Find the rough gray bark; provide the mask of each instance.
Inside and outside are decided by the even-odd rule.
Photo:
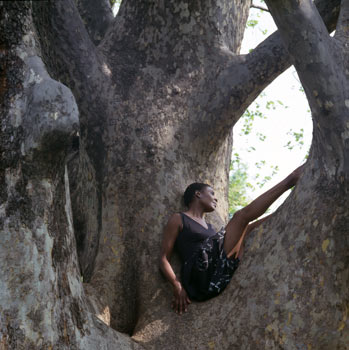
[[[30,230],[33,251],[40,244],[36,258],[48,261],[48,269],[42,268],[46,285],[41,287],[37,277],[26,280],[31,290],[40,295],[42,308],[9,296],[7,285],[1,289],[1,307],[8,304],[32,309],[15,318],[11,330],[26,325],[21,338],[37,347],[92,349],[133,348],[138,341],[146,348],[222,349],[295,348],[296,344],[313,344],[317,335],[316,322],[325,322],[327,328],[342,316],[337,330],[324,346],[342,346],[348,335],[345,313],[341,314],[346,298],[346,238],[347,178],[344,140],[334,145],[335,136],[321,107],[317,113],[333,137],[319,137],[314,143],[309,167],[296,191],[270,222],[250,237],[246,258],[226,291],[217,298],[202,304],[192,303],[189,313],[180,318],[170,310],[171,290],[158,272],[157,259],[163,225],[170,213],[179,209],[180,196],[189,183],[197,180],[212,183],[219,197],[220,205],[217,215],[210,218],[217,226],[226,221],[227,207],[226,198],[233,126],[250,103],[273,79],[291,64],[278,33],[274,34],[247,56],[238,55],[250,1],[144,1],[124,0],[117,16],[97,48],[93,43],[101,29],[91,24],[87,30],[73,0],[62,0],[53,2],[33,2],[34,31],[30,4],[1,2],[3,28],[8,28],[2,59],[7,63],[1,82],[3,101],[4,144],[8,161],[1,166],[1,215],[9,222],[18,220],[6,208],[13,208],[26,225],[34,225]],[[18,269],[2,271],[1,280],[10,281],[18,277],[33,258],[20,247],[14,246]],[[330,30],[335,27],[340,1],[319,1],[318,5]],[[13,350],[16,337],[6,325],[10,308],[2,309],[1,333],[4,344]],[[310,313],[309,294],[329,305],[335,302],[339,309],[319,309],[319,314]],[[333,153],[338,153],[342,181],[331,181]],[[68,186],[64,168],[68,162],[76,244],[71,225]],[[15,103],[10,94],[21,94],[18,103],[27,103],[21,113],[12,113]],[[53,307],[55,316],[51,326],[42,331],[44,317]],[[29,52],[25,42],[36,35],[38,39],[27,59],[18,51]],[[28,201],[38,207],[37,224],[28,213]],[[25,113],[22,126],[10,127],[14,117]],[[8,79],[17,77],[31,87],[26,90]],[[20,229],[4,227],[4,231],[12,239]],[[7,261],[9,254],[7,246],[1,245],[0,257]],[[74,122],[78,114],[80,125],[78,147]],[[40,103],[42,89],[51,96],[46,103]],[[91,311],[113,328],[102,326],[94,318]],[[32,70],[39,78],[23,78],[23,73]],[[343,126],[342,119],[334,117],[333,129]],[[306,311],[310,316],[311,330],[306,331]],[[90,9],[89,1],[79,3],[79,8]],[[29,28],[17,29],[24,17]],[[296,33],[294,25],[280,31]],[[43,340],[29,337],[39,331]],[[131,334],[133,339],[119,333],[111,328]],[[322,287],[321,292],[311,286],[316,282]],[[306,78],[303,82],[308,90],[312,88]],[[44,231],[38,223],[50,223]],[[53,295],[41,295],[49,287]],[[17,195],[19,199],[10,200],[9,193]],[[19,192],[26,193],[22,201],[18,196]],[[49,86],[44,90],[40,78]],[[294,41],[301,47],[302,40],[298,38]],[[27,166],[26,178],[20,175]],[[302,331],[297,339],[292,333]],[[81,284],[80,271],[86,284]],[[14,280],[17,286],[25,282]]]
[[[114,19],[112,11],[109,0],[76,0],[77,8],[78,6],[79,13],[84,22],[91,39],[95,44],[99,44]]]
[[[78,265],[72,222],[66,161],[73,138],[78,129],[79,117],[74,97],[68,88],[49,76],[40,57],[40,52],[31,19],[31,6],[29,2],[0,2],[1,18],[1,128],[0,148],[1,152],[0,175],[1,181],[0,230],[1,239],[0,260],[1,267],[0,274],[0,349],[14,349],[18,350],[39,349],[134,349],[140,348],[127,337],[108,327],[88,311],[87,302],[82,286]]]

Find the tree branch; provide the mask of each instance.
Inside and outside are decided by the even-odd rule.
[[[59,0],[61,1],[50,2],[49,4],[40,2],[33,2],[34,15],[36,27],[40,35],[41,41],[46,59],[47,63],[52,71],[55,73],[55,77],[64,81],[66,85],[71,86],[74,80],[82,79],[84,82],[97,73],[95,67],[100,65],[95,46],[90,39],[73,0]],[[52,57],[49,56],[53,51],[55,60],[51,63]],[[68,71],[68,75],[64,74],[64,71]]]
[[[328,175],[342,183],[349,172],[349,162],[347,149],[348,137],[343,131],[346,127],[348,116],[348,107],[344,101],[348,101],[348,81],[345,71],[347,58],[342,55],[342,47],[338,47],[338,42],[330,37],[318,12],[311,0],[300,2],[292,0],[284,0],[282,8],[277,0],[267,0],[268,5],[281,33],[284,42],[293,58],[296,69],[301,80],[311,108],[314,122],[313,142],[310,158],[313,164],[320,162],[319,167],[326,169]],[[342,13],[345,19],[346,7]]]
[[[281,73],[291,65],[290,58],[288,52],[285,48],[278,31],[270,36],[247,56],[247,62],[250,72],[250,79],[255,82],[257,90],[253,93],[253,98],[257,96],[265,87]],[[322,0],[316,2],[317,7],[319,12],[323,18],[323,20],[327,27],[328,32],[334,31],[339,12],[340,0],[330,1],[330,2]],[[287,28],[296,28],[296,32],[300,32],[298,27],[294,25]]]
[[[114,18],[110,4],[109,0],[75,0],[81,17],[84,23],[92,41],[97,45],[103,38],[109,27],[113,22]]]
[[[250,76],[250,80],[254,85],[246,101],[242,106],[243,110],[256,98],[263,89],[271,83],[274,79],[291,65],[291,61],[288,52],[284,46],[279,31],[277,31],[271,35],[254,49],[251,53],[247,55],[246,63],[249,68]],[[330,1],[325,1],[323,0],[315,2],[318,9],[329,32],[332,32],[336,27],[340,4],[340,0]]]
[[[341,5],[340,13],[336,30],[335,37],[337,39],[341,41],[348,41],[349,37],[349,1],[347,0],[342,0]]]
[[[5,181],[5,177],[0,176],[1,190],[1,206],[8,209],[0,211],[0,233],[2,241],[9,243],[0,245],[1,283],[1,349],[10,347],[19,348],[15,344],[20,340],[22,348],[36,348],[32,334],[40,333],[44,348],[58,349],[65,348],[90,349],[144,349],[127,336],[101,324],[90,312],[88,302],[83,290],[76,259],[76,248],[72,230],[68,183],[65,161],[71,140],[78,122],[78,113],[73,96],[68,88],[50,77],[42,60],[39,45],[36,45],[35,30],[32,21],[31,2],[22,1],[14,2],[0,2],[1,68],[5,64],[5,95],[0,108],[1,117],[0,144],[1,148],[0,169],[11,175],[11,181]],[[51,315],[49,322],[33,322],[32,311]],[[32,272],[35,265],[40,266],[40,274]],[[64,334],[59,330],[62,325],[64,319]],[[25,328],[25,332],[19,329],[18,323]],[[23,280],[24,274],[31,277]],[[51,292],[43,293],[42,288]]]
[[[279,29],[284,42],[293,59],[296,68],[302,82],[307,82],[305,89],[309,102],[320,99],[318,97],[319,93],[324,97],[330,95],[332,91],[338,91],[337,83],[336,79],[331,82],[326,80],[330,75],[335,75],[338,68],[334,58],[335,49],[334,44],[316,7],[311,0],[307,0],[299,3],[293,0],[286,0],[280,7],[280,2],[273,0],[267,0],[270,9],[274,19]],[[316,106],[316,102],[310,105]],[[316,70],[316,75],[313,74]]]
[[[101,203],[99,194],[102,181],[102,172],[105,153],[100,151],[103,147],[103,138],[104,123],[108,114],[108,106],[107,99],[113,94],[110,81],[110,72],[106,59],[98,53],[86,30],[73,0],[61,0],[48,3],[44,2],[33,2],[35,21],[44,54],[45,61],[52,75],[71,89],[79,107],[80,135],[79,170],[70,173],[70,177],[79,176],[79,180],[71,183],[78,183],[78,187],[73,185],[72,198],[75,213],[83,206],[77,203],[86,192],[94,205],[81,215],[88,229],[86,243],[91,248],[85,248],[89,253],[89,266],[92,268],[98,245],[94,244],[99,239],[97,227],[100,220],[100,213]],[[83,266],[84,273],[87,267]],[[70,166],[70,172],[74,167]],[[80,176],[81,172],[85,176]]]
[[[271,35],[254,49],[251,53],[247,55],[245,60],[243,60],[237,69],[241,69],[243,65],[248,68],[249,80],[251,84],[248,86],[244,86],[246,99],[237,110],[240,110],[239,114],[241,115],[254,99],[276,78],[288,68],[290,67],[291,63],[288,53],[283,44],[279,32],[277,31]],[[241,88],[238,84],[232,91],[233,96],[237,94]],[[239,106],[234,106],[235,110]]]
[[[35,14],[35,23],[40,36],[42,46],[50,72],[56,79],[61,81],[66,85],[71,88],[78,103],[80,112],[80,121],[82,126],[96,118],[99,113],[97,111],[93,112],[94,106],[94,102],[105,93],[104,88],[107,84],[109,78],[107,64],[104,58],[98,54],[95,46],[91,40],[80,17],[77,9],[73,0],[62,0],[48,3],[33,2],[33,6]]]
[[[250,7],[250,8],[259,9],[263,11],[271,13],[270,12],[268,9],[261,6],[256,5],[252,4]]]
[[[230,64],[218,77],[221,91],[220,96],[227,96],[229,103],[225,103],[226,108],[226,112],[220,114],[220,120],[215,119],[211,121],[217,129],[223,127],[229,129],[240,117],[245,110],[252,102],[263,90],[267,86],[279,75],[291,65],[291,60],[287,50],[282,41],[279,30],[271,35],[260,44],[248,55],[233,59]],[[338,16],[340,4],[340,0],[333,0],[329,2],[324,0],[315,2],[327,26],[329,33],[335,29]],[[243,82],[249,80],[249,85]],[[235,82],[234,86],[231,82]]]
[[[81,132],[81,139],[85,139],[88,143],[92,138],[90,134],[87,139],[87,132],[93,131],[94,134],[102,134],[102,125],[105,115],[101,110],[106,110],[106,106],[103,104],[110,89],[110,72],[105,58],[98,54],[95,46],[91,41],[77,10],[74,0],[62,0],[48,3],[32,2],[36,13],[36,27],[38,28],[43,49],[47,57],[46,62],[52,75],[66,85],[71,88],[77,101],[79,107]],[[91,146],[89,155],[98,163],[102,160],[96,146]],[[41,17],[45,17],[41,12],[46,11],[46,20]]]

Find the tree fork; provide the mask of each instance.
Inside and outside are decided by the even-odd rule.
[[[348,42],[349,36],[349,32],[348,28],[349,22],[349,2],[345,0],[342,0],[341,8],[340,10],[340,14],[336,30],[335,37],[337,40],[341,40],[345,41],[344,45]]]
[[[224,83],[225,87],[222,93],[230,97],[230,102],[226,108],[233,112],[222,114],[221,118],[225,119],[225,126],[229,129],[237,121],[248,106],[263,90],[269,84],[292,64],[287,50],[281,38],[278,30],[267,38],[247,55],[240,55],[240,59],[232,59],[230,63],[221,73],[219,76],[220,81]],[[330,1],[314,1],[317,7],[329,32],[331,32],[335,29],[339,12],[340,0]],[[243,72],[243,77],[248,79],[251,83],[247,86],[243,83],[243,79],[237,79],[239,72]],[[210,129],[217,125],[217,120],[213,120]]]
[[[75,0],[80,14],[85,24],[87,30],[89,34],[92,41],[97,45],[101,42],[110,25],[112,25],[114,18],[111,6],[109,0]]]
[[[97,300],[96,313],[112,311],[112,326],[134,333],[134,338],[148,348],[204,348],[215,346],[224,349],[250,350],[263,347],[293,349],[298,343],[307,348],[309,339],[324,343],[322,336],[330,337],[328,348],[334,348],[346,339],[345,309],[342,301],[346,272],[340,262],[345,261],[347,214],[346,198],[338,196],[334,186],[319,186],[313,178],[309,167],[292,196],[271,220],[249,238],[246,257],[229,287],[221,296],[204,304],[193,304],[189,314],[180,319],[170,311],[171,292],[162,280],[156,267],[155,247],[159,246],[162,226],[169,212],[177,211],[181,192],[190,181],[204,179],[216,187],[223,202],[231,148],[231,132],[218,117],[217,129],[211,128],[216,123],[203,120],[204,129],[199,129],[204,107],[207,116],[226,112],[225,118],[233,118],[229,108],[233,75],[224,81],[219,73],[233,62],[243,68],[244,59],[222,44],[229,41],[229,35],[223,35],[214,48],[207,44],[204,52],[195,49],[197,42],[182,35],[180,40],[172,42],[185,47],[177,49],[185,56],[178,58],[178,74],[167,64],[175,61],[172,56],[166,61],[166,55],[174,49],[163,45],[166,35],[149,27],[157,27],[151,20],[165,18],[164,14],[157,15],[155,6],[147,8],[156,11],[148,16],[149,32],[143,31],[143,37],[154,40],[148,48],[134,40],[138,28],[128,27],[134,37],[121,38],[108,54],[109,35],[98,49],[90,52],[91,43],[72,2],[64,2],[69,10],[59,7],[48,27],[67,56],[56,67],[54,56],[51,70],[63,75],[73,90],[79,106],[83,130],[81,155],[88,143],[92,171],[99,171],[101,218],[101,226],[91,230],[101,230],[96,267],[90,285],[93,296],[90,301]],[[56,239],[54,253],[59,279],[59,299],[57,305],[62,317],[58,319],[61,328],[48,334],[42,333],[45,340],[58,334],[62,341],[61,348],[108,349],[121,347],[132,348],[133,344],[128,338],[99,323],[89,312],[79,276],[71,231],[68,236],[60,225],[67,224],[69,208],[67,180],[62,167],[57,170],[54,213],[48,213]],[[87,216],[95,217],[87,190],[81,198]],[[75,20],[74,27],[81,36],[81,47],[74,47],[74,31],[69,30],[70,20]],[[13,191],[8,211],[15,209],[13,194],[19,193],[18,189],[31,189],[21,182]],[[208,105],[218,84],[223,95],[217,97],[215,106]],[[315,324],[318,317],[332,331],[327,334]],[[177,18],[182,17],[185,31],[187,7],[182,5]],[[241,84],[244,100],[253,88],[242,88],[250,82],[246,74],[246,82]],[[48,184],[34,187],[39,197],[48,190]],[[40,322],[40,310],[29,313],[31,319]],[[206,43],[218,37],[221,25],[208,38]],[[237,40],[229,42],[237,48],[243,25],[237,32]],[[89,62],[96,80],[88,81]],[[91,180],[87,171],[81,170],[85,177],[83,187]],[[8,184],[17,174],[7,171]],[[17,162],[13,154],[7,151],[9,161]],[[103,162],[95,158],[99,152],[104,152]],[[74,269],[61,265],[66,258]],[[25,201],[20,201],[23,215],[25,219]],[[68,40],[60,42],[60,29]],[[117,20],[113,29],[122,28],[122,23]],[[8,141],[14,133],[7,128]],[[95,135],[102,135],[100,143],[96,142]],[[238,16],[235,26],[244,21]],[[262,64],[256,71],[267,70]],[[225,215],[223,203],[219,213]],[[210,92],[206,85],[213,81]],[[263,84],[263,78],[253,84]],[[43,203],[51,198],[49,192]],[[267,79],[277,74],[275,70]],[[14,146],[19,148],[15,137]],[[60,156],[66,155],[61,148]],[[44,166],[51,171],[56,168]],[[170,23],[175,28],[179,23]]]
[[[116,86],[102,95],[121,102],[113,103],[109,107],[102,104],[106,120],[95,118],[99,113],[91,113],[90,106],[95,104],[96,109],[101,110],[101,104],[90,87],[94,80],[89,81],[85,80],[88,74],[87,65],[79,60],[80,53],[84,55],[84,50],[78,51],[74,46],[74,31],[69,30],[69,24],[64,9],[71,8],[70,13],[77,14],[73,3],[68,1],[55,4],[56,8],[56,14],[53,18],[53,30],[62,30],[70,39],[57,45],[63,48],[66,55],[66,62],[71,61],[69,50],[73,53],[73,61],[77,60],[76,65],[79,69],[69,68],[72,76],[77,80],[82,79],[87,83],[87,93],[82,89],[83,85],[76,83],[72,84],[72,90],[76,93],[82,119],[82,127],[84,123],[84,118],[90,118],[110,127],[115,128],[115,132],[111,132],[107,137],[103,137],[102,143],[110,150],[110,159],[114,159],[110,164],[126,164],[131,161],[127,159],[129,152],[127,148],[120,150],[114,144],[115,135],[123,135],[123,128],[133,119],[138,120],[137,112],[130,113],[129,102],[123,107],[123,100],[129,98],[129,88],[145,67],[144,62],[158,65],[171,81],[175,76],[178,81],[188,81],[184,86],[192,83],[196,88],[197,84],[197,79],[188,79],[184,76],[189,73],[194,75],[196,67],[194,63],[199,63],[198,67],[204,67],[206,74],[202,80],[196,92],[197,98],[194,94],[187,102],[182,96],[185,89],[178,83],[180,87],[170,86],[172,96],[176,96],[178,100],[183,99],[190,107],[190,113],[184,111],[183,115],[189,114],[188,119],[181,122],[177,134],[189,134],[184,138],[192,138],[190,143],[195,149],[195,154],[200,155],[206,160],[204,164],[195,164],[195,156],[191,161],[191,167],[209,169],[210,164],[218,163],[229,164],[229,150],[231,143],[231,127],[233,123],[243,111],[254,95],[265,86],[260,83],[264,77],[259,78],[258,70],[268,72],[266,66],[260,65],[253,65],[253,59],[250,63],[251,71],[250,75],[241,76],[237,90],[233,93],[236,97],[231,103],[232,79],[232,72],[240,70],[247,71],[243,64],[244,58],[236,56],[240,43],[242,33],[238,31],[236,40],[231,40],[219,30],[211,32],[212,27],[205,28],[203,35],[194,30],[190,35],[198,37],[198,43],[205,48],[202,54],[200,50],[191,50],[190,56],[198,52],[198,56],[191,61],[187,55],[184,62],[181,56],[169,55],[175,62],[180,74],[174,75],[172,70],[168,71],[171,60],[167,58],[162,67],[161,55],[157,58],[158,53],[163,51],[164,56],[169,48],[162,47],[164,39],[169,40],[171,51],[174,44],[183,43],[179,48],[179,53],[186,48],[186,43],[189,39],[185,32],[188,23],[187,12],[193,17],[196,13],[191,13],[186,5],[173,15],[178,17],[178,22],[172,21],[170,27],[179,28],[177,32],[172,30],[168,33],[175,35],[178,31],[181,39],[177,42],[170,38],[168,39],[162,37],[166,31],[158,31],[157,22],[152,22],[148,12],[143,8],[152,9],[151,4],[146,2],[140,7],[135,6],[132,1],[124,2],[120,10],[118,17],[108,35],[98,49],[104,55],[100,56],[93,51],[90,60],[95,57],[102,57],[93,62],[87,64],[103,64],[103,56],[105,59],[106,69],[110,71],[111,82],[107,79],[103,86]],[[93,285],[103,288],[105,292],[96,294],[104,295],[113,293],[115,286],[121,284],[108,277],[108,282],[103,275],[109,276],[106,271],[110,270],[115,262],[115,253],[110,251],[110,246],[119,247],[119,252],[132,250],[130,243],[124,243],[124,239],[118,237],[110,238],[111,232],[117,232],[121,229],[117,226],[108,229],[108,233],[103,233],[99,239],[100,257],[97,270],[93,277]],[[113,189],[115,201],[121,202],[119,197],[128,195],[122,193],[128,185],[126,180],[130,181],[129,175],[123,175],[124,165],[118,171],[112,170],[117,176],[119,184]],[[254,72],[260,80],[255,90],[246,91],[243,79],[255,79]],[[130,309],[136,304],[131,300],[129,292],[125,291],[129,298],[129,306],[125,306],[125,311],[118,311],[111,307],[113,315],[131,315]],[[82,47],[91,45],[82,25],[78,19],[75,24],[78,31],[82,36]],[[89,134],[89,130],[94,130],[93,123],[85,129],[89,137],[83,135],[82,150],[84,146],[84,138],[87,138],[87,142],[94,142],[94,136]],[[216,177],[211,170],[211,174],[203,175],[214,184],[216,178],[228,178],[217,171]],[[217,76],[215,69],[224,70],[230,63],[232,68],[225,71],[230,74],[226,79],[223,73]],[[193,18],[203,24],[212,21],[204,11],[203,18]],[[272,72],[266,80],[271,79],[281,72],[286,67],[274,65],[280,70]],[[157,90],[157,95],[166,94],[166,88],[159,83]],[[117,295],[107,297],[106,305],[112,305],[117,299]],[[165,14],[160,11],[159,18],[160,28],[167,22],[160,19],[166,19]],[[271,62],[267,67],[274,67],[273,62],[277,62],[280,56],[273,54]],[[84,250],[85,261],[90,263],[88,257],[91,250],[87,246]],[[92,233],[91,242],[96,247],[95,241],[99,238],[99,234]],[[154,147],[148,140],[148,135],[145,143],[152,154]],[[224,191],[224,181],[216,186],[223,195]],[[271,46],[263,52],[273,49],[279,45],[273,41]],[[91,267],[85,267],[88,271],[87,280],[91,277]],[[200,113],[194,110],[201,105],[205,106]],[[144,38],[140,46],[135,46],[139,38]],[[127,213],[117,213],[120,218],[127,217]],[[281,56],[286,54],[280,41]],[[205,155],[206,144],[212,145]],[[140,153],[135,153],[134,159],[140,159]],[[223,161],[221,157],[222,152],[228,155]],[[96,167],[100,173],[105,165]],[[109,211],[116,205],[108,203]],[[189,175],[193,180],[199,176],[194,174]],[[81,227],[96,227],[93,223]],[[204,10],[209,9],[209,4],[205,2]],[[80,69],[86,69],[86,74],[79,73]],[[153,123],[150,118],[145,120],[147,124]],[[221,145],[226,138],[230,139],[226,144]],[[136,163],[132,168],[142,168]],[[105,199],[104,190],[100,189],[99,197],[102,192]],[[145,39],[151,44],[144,46]],[[136,278],[129,272],[133,282]],[[129,199],[124,203],[124,207],[129,204]],[[258,56],[251,54],[254,58],[258,61]],[[127,240],[132,240],[132,232]],[[136,293],[135,288],[131,288],[132,293]],[[132,13],[136,13],[136,17],[131,17]],[[209,46],[213,43],[214,50]],[[228,25],[234,26],[234,21]],[[103,170],[106,175],[109,170]],[[221,137],[214,137],[218,133]],[[96,160],[100,160],[96,153]],[[211,90],[206,91],[209,85]],[[88,202],[82,199],[83,204]],[[86,237],[85,242],[91,239]],[[125,287],[129,284],[124,281]],[[231,47],[232,51],[225,49]],[[103,76],[104,72],[96,78]],[[98,89],[98,84],[93,85]],[[100,187],[101,181],[97,180]],[[174,4],[174,8],[180,5]],[[67,23],[63,27],[61,23]],[[56,36],[60,38],[58,31]],[[147,126],[143,130],[149,130]],[[127,265],[125,260],[122,264]],[[189,65],[184,65],[186,61]],[[244,98],[247,103],[243,103]],[[121,280],[126,281],[126,277]],[[132,329],[132,325],[127,327]],[[86,212],[90,211],[87,207]],[[231,111],[235,109],[236,113]]]
[[[206,125],[206,130],[210,130],[210,133],[205,136],[205,142],[214,142],[213,135],[216,135],[211,131],[215,130],[218,133],[227,134],[249,105],[263,90],[266,86],[291,65],[291,60],[278,32],[276,31],[255,48],[253,51],[246,55],[234,55],[233,52],[223,54],[224,59],[217,64],[219,73],[215,78],[209,78],[210,85],[213,85],[212,91],[209,95],[210,105],[207,109],[207,113],[197,117],[197,119],[194,123],[194,129],[197,130],[197,125],[202,124]],[[323,1],[319,1],[315,2],[329,32],[333,31],[337,21],[339,10],[339,0],[335,0],[330,3]],[[244,79],[248,79],[249,85],[244,84]],[[217,106],[221,106],[221,110],[216,110]]]

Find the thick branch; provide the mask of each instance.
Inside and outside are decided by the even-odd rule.
[[[268,37],[247,56],[241,56],[240,59],[233,59],[230,64],[218,77],[217,87],[220,91],[219,98],[229,99],[229,102],[223,103],[226,107],[226,112],[218,114],[220,119],[211,120],[212,125],[207,128],[224,128],[227,130],[235,123],[250,104],[261,92],[267,86],[279,75],[291,65],[291,59],[282,41],[279,30]],[[336,0],[329,2],[322,0],[317,2],[317,7],[325,22],[329,32],[334,31],[339,12],[340,0]],[[216,114],[212,114],[216,118]]]
[[[278,30],[265,40],[247,56],[246,64],[249,68],[250,75],[250,79],[253,83],[254,89],[253,93],[248,94],[248,98],[240,109],[242,109],[241,114],[250,103],[256,98],[263,89],[271,83],[274,79],[291,65],[291,61],[288,53],[283,43]],[[318,10],[322,17],[325,24],[326,24],[328,32],[332,32],[335,28],[339,12],[340,0],[333,1],[317,1],[316,3]]]
[[[274,19],[279,29],[284,42],[288,50],[292,56],[296,67],[301,79],[309,75],[314,75],[314,70],[316,70],[316,75],[326,77],[335,73],[337,68],[334,62],[334,46],[323,21],[320,16],[315,6],[311,0],[304,1],[299,3],[292,0],[286,0],[280,7],[280,2],[272,0],[268,0],[268,4]],[[308,82],[308,86],[312,91],[316,90],[318,93],[322,90],[326,95],[330,90],[337,89],[320,78]],[[308,95],[308,99],[315,99],[312,93]]]
[[[288,53],[284,46],[279,31],[270,36],[248,55],[246,62],[249,68],[250,78],[254,85],[254,90],[248,98],[248,102],[252,100],[272,81],[280,74],[292,64]],[[333,1],[320,1],[316,2],[317,7],[319,12],[323,18],[323,20],[327,27],[328,32],[332,32],[335,28],[335,27],[339,12],[340,0]],[[297,26],[293,25],[290,28],[294,27],[300,32]]]
[[[300,2],[289,0],[284,1],[282,6],[276,0],[268,0],[267,3],[276,22],[289,52],[293,59],[299,76],[303,85],[312,111],[314,127],[313,151],[310,157],[316,161],[321,160],[321,167],[326,167],[329,175],[336,175],[337,180],[343,181],[343,176],[338,174],[349,174],[348,145],[348,136],[342,131],[346,129],[348,117],[348,108],[345,102],[348,98],[348,80],[345,73],[345,60],[341,54],[341,47],[339,51],[336,42],[328,34],[323,22],[316,8],[311,0]]]
[[[100,150],[104,147],[102,136],[104,128],[104,122],[108,113],[108,104],[107,100],[113,93],[110,87],[110,72],[106,59],[97,53],[95,46],[90,39],[73,0],[62,0],[53,2],[33,2],[36,21],[35,22],[44,53],[45,60],[53,76],[71,88],[79,108],[79,116],[81,129],[80,134],[79,171],[76,167],[70,166],[69,171],[73,178],[78,173],[79,181],[72,181],[72,198],[74,205],[74,214],[79,213],[82,205],[76,204],[86,192],[93,203],[89,209],[88,215],[84,209],[79,217],[86,226],[82,226],[74,219],[79,247],[83,245],[79,240],[80,232],[76,226],[89,228],[88,234],[94,237],[84,240],[92,247],[89,251],[89,269],[92,270],[94,258],[97,251],[98,234],[96,229],[100,223],[100,212],[101,204],[99,195],[102,181],[102,175],[105,153]]]
[[[24,1],[0,2],[1,66],[6,68],[1,78],[5,80],[0,115],[1,126],[0,145],[1,152],[0,165],[0,198],[2,210],[0,210],[0,229],[1,241],[0,248],[1,282],[0,305],[0,349],[142,349],[130,337],[117,332],[99,322],[90,312],[82,287],[76,259],[76,249],[71,222],[69,187],[65,162],[68,146],[75,131],[78,115],[74,99],[69,89],[50,77],[41,59],[41,53],[35,39],[31,13],[31,3]],[[37,318],[33,321],[33,315],[42,315]]]
[[[103,38],[106,32],[113,21],[114,17],[110,5],[109,0],[76,0],[77,6],[80,14],[86,26],[88,32],[92,41],[97,45]]]
[[[291,64],[289,55],[282,42],[279,31],[277,31],[271,35],[253,50],[240,64],[236,69],[240,70],[244,65],[248,70],[249,79],[250,84],[241,85],[241,82],[233,87],[232,92],[232,96],[236,96],[243,88],[245,99],[239,102],[235,101],[240,104],[235,106],[234,110],[239,110],[238,118],[250,104],[271,82],[288,68],[289,68]]]
[[[335,38],[341,41],[348,41],[349,37],[349,0],[342,0],[341,5],[340,15],[339,17],[337,26],[336,31]]]
[[[103,121],[105,117],[106,107],[105,101],[108,97],[110,72],[104,58],[97,55],[96,49],[89,37],[73,0],[62,0],[49,3],[33,2],[34,8],[38,14],[36,24],[39,31],[42,45],[47,58],[47,63],[56,79],[61,81],[72,89],[78,105],[80,114],[81,138],[88,152],[89,156],[95,164],[96,169],[102,169],[99,147],[102,143],[101,136],[103,129]],[[46,22],[42,18],[42,11],[48,12]]]
[[[90,39],[73,0],[62,0],[48,3],[33,2],[33,6],[35,17],[35,23],[40,35],[41,42],[48,66],[55,77],[73,89],[75,97],[79,97],[97,81],[102,79],[102,73],[100,69],[100,60],[97,56],[96,48]]]
[[[73,0],[61,0],[49,3],[33,2],[34,10],[36,14],[36,25],[39,32],[42,45],[47,64],[55,78],[61,81],[66,85],[71,88],[78,103],[80,114],[80,121],[83,134],[85,130],[95,130],[94,126],[100,125],[104,115],[99,112],[102,110],[101,104],[107,88],[109,76],[108,66],[103,57],[98,56],[96,49],[89,37]],[[46,13],[47,18],[43,18],[42,13]],[[96,159],[101,157],[96,155]]]

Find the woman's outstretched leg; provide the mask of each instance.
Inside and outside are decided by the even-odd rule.
[[[258,197],[248,205],[242,209],[236,212],[225,228],[226,232],[223,247],[225,252],[229,257],[231,252],[238,243],[243,243],[239,240],[245,238],[244,232],[250,222],[256,219],[264,213],[274,201],[278,198],[285,192],[296,184],[300,176],[303,169],[303,165],[295,170],[282,181]]]
[[[244,230],[238,242],[234,247],[227,255],[229,259],[232,255],[236,254],[236,258],[237,257],[241,259],[243,252],[243,243],[244,239],[248,233],[259,226],[265,221],[270,218],[271,214],[266,216],[261,219],[257,220],[252,223],[247,225]]]

